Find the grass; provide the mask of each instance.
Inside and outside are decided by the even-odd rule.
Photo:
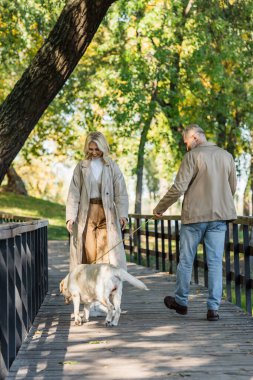
[[[28,196],[17,195],[13,193],[1,192],[0,195],[0,211],[13,214],[19,216],[29,217],[41,219],[46,219],[49,221],[48,232],[48,236],[49,240],[63,240],[68,239],[68,236],[65,224],[65,206],[60,204]]]

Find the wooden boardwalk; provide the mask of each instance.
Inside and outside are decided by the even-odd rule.
[[[195,380],[220,379],[253,380],[253,319],[231,304],[223,301],[220,311],[221,319],[217,322],[206,322],[206,291],[200,286],[192,286],[188,316],[181,316],[163,306],[163,297],[169,293],[173,294],[175,277],[131,264],[128,271],[144,281],[149,288],[149,292],[142,291],[125,284],[123,293],[122,304],[123,311],[118,328],[106,328],[103,324],[104,318],[92,318],[90,322],[80,326],[73,326],[73,305],[65,305],[58,289],[59,281],[66,275],[68,267],[68,243],[49,242],[49,292],[37,316],[26,340],[23,344],[12,366],[7,379],[48,379],[53,380],[70,379],[174,379],[187,378]]]

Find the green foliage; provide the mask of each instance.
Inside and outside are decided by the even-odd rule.
[[[121,165],[129,177],[137,172],[137,156],[141,134],[145,127],[149,126],[145,151],[145,160],[155,164],[160,177],[171,180],[185,151],[181,135],[182,130],[188,123],[198,123],[206,130],[208,138],[229,150],[238,160],[243,152],[250,152],[249,135],[252,123],[252,100],[253,4],[250,0],[205,1],[201,0],[191,2],[184,0],[158,0],[151,2],[147,0],[120,0],[111,7],[88,50],[63,89],[54,100],[39,122],[22,152],[28,162],[31,156],[51,156],[58,161],[65,162],[82,157],[82,149],[86,132],[97,128],[106,134],[114,156],[119,157]],[[63,5],[63,1],[43,0],[16,1],[4,0],[0,6],[0,47],[1,57],[0,72],[3,79],[0,83],[1,97],[6,96],[50,30]]]
[[[0,75],[1,79],[0,86],[0,103],[4,100],[24,71],[48,35],[55,23],[66,0],[61,0],[56,2],[52,0],[18,0],[14,1],[8,0],[3,0],[0,5]],[[71,79],[68,84],[69,90],[61,92],[57,97],[56,101],[52,103],[30,136],[22,152],[23,156],[30,162],[30,156],[41,156],[49,153],[45,145],[45,140],[52,141],[55,143],[54,155],[59,155],[59,147],[62,154],[67,154],[66,146],[73,143],[74,135],[69,123],[72,115],[74,111],[71,105],[75,92],[73,91],[74,85]]]
[[[0,192],[0,210],[4,212],[13,214],[19,216],[30,217],[42,219],[46,219],[49,221],[48,232],[48,238],[51,240],[63,240],[68,239],[68,236],[65,224],[65,206],[52,202],[42,200],[37,198],[13,194],[11,193],[4,193]]]
[[[17,0],[13,1],[9,0],[2,0],[0,4],[0,52],[1,56],[0,65],[1,82],[0,87],[1,89],[0,102],[3,101],[23,72],[26,68],[29,62],[39,48],[53,26],[65,1],[61,0],[56,2],[52,0]]]

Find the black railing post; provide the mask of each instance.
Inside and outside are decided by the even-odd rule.
[[[4,379],[8,372],[9,365],[10,361],[9,354],[9,314],[8,301],[9,303],[8,296],[8,263],[7,244],[7,240],[0,240],[0,308],[1,312],[0,323],[0,340],[1,344],[0,351],[0,379]]]
[[[231,224],[227,223],[227,228],[225,236],[225,261],[226,281],[226,286],[227,300],[230,302],[232,302],[232,298],[231,281],[232,280],[231,273],[231,268],[230,249],[230,225]]]
[[[180,236],[179,231],[179,225],[178,220],[175,220],[175,232],[176,248],[176,262],[178,265],[179,261],[180,252],[179,245]]]
[[[158,242],[158,220],[156,219],[154,220],[155,230],[155,255],[156,269],[159,270],[159,259]]]
[[[168,232],[167,236],[168,240],[168,250],[169,266],[169,273],[172,274],[173,274],[173,262],[172,245],[172,241],[171,224],[171,220],[168,220]]]
[[[44,263],[44,281],[45,287],[44,285],[45,295],[48,291],[48,235],[47,226],[46,226],[42,228],[43,232],[43,245]]]
[[[129,216],[129,243],[130,247],[129,250],[130,258],[130,262],[133,262],[133,243],[132,228],[132,218],[133,217]]]
[[[141,223],[141,219],[138,217],[136,221],[137,227],[137,261],[138,265],[141,265],[142,261],[141,252],[141,229],[140,231]]]
[[[145,234],[146,250],[146,257],[147,267],[150,267],[150,258],[149,241],[149,220],[147,219],[145,219]]]
[[[41,285],[40,270],[40,256],[39,237],[39,231],[37,230],[35,230],[35,298],[36,304],[35,315],[37,314],[40,306],[40,289]]]
[[[166,267],[165,262],[166,258],[165,249],[165,241],[164,224],[164,220],[161,220],[161,237],[162,253],[162,271],[166,271]]]
[[[21,253],[21,235],[16,235],[14,239],[14,246],[15,268],[15,302],[16,324],[15,328],[16,332],[16,344],[15,357],[21,345],[22,341],[25,337],[23,324],[22,319],[23,321],[23,317],[22,312],[23,314],[22,306],[22,274]]]
[[[250,268],[250,256],[249,235],[249,229],[248,225],[244,225],[243,228],[243,240],[244,260],[244,265],[245,281],[244,285],[245,291],[246,305],[246,309],[249,315],[252,315],[252,305],[251,294],[250,277],[251,273]]]
[[[235,289],[236,305],[240,307],[241,307],[241,293],[240,274],[240,267],[239,248],[238,228],[238,226],[237,224],[233,224],[233,244],[234,260],[234,264],[235,284]]]
[[[33,321],[37,313],[36,308],[36,275],[35,258],[36,254],[35,237],[35,232],[37,231],[32,231],[31,234],[31,248],[30,248],[32,253],[31,258],[31,262],[32,284],[31,282],[32,290],[32,319]]]
[[[15,358],[16,354],[16,319],[15,296],[15,288],[16,284],[15,267],[15,263],[14,244],[15,246],[14,238],[10,238],[7,242],[8,267],[8,307],[7,305],[8,311],[8,316],[9,320],[8,327],[8,335],[9,339],[8,344],[9,354],[9,358],[8,369]]]
[[[28,306],[28,327],[29,329],[31,325],[33,320],[33,301],[32,294],[33,290],[32,271],[32,256],[31,251],[32,237],[31,239],[32,232],[30,231],[25,235],[27,235],[26,244],[27,264],[27,286]]]
[[[27,267],[27,258],[28,260],[27,253],[27,233],[23,233],[21,236],[21,268],[22,288],[21,294],[22,302],[22,316],[24,327],[24,335],[29,328],[28,306],[28,288]]]

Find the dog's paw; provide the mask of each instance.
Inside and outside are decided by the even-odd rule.
[[[81,317],[77,317],[75,320],[75,325],[81,326],[82,324],[82,318]]]
[[[118,326],[118,322],[114,321],[113,320],[110,324],[111,327],[115,327]]]
[[[84,317],[82,317],[82,322],[85,323],[89,322],[89,319],[87,319]]]
[[[106,321],[105,324],[106,327],[113,327],[113,326],[112,322]]]
[[[118,323],[111,321],[106,321],[105,324],[106,327],[114,327],[118,325]]]

